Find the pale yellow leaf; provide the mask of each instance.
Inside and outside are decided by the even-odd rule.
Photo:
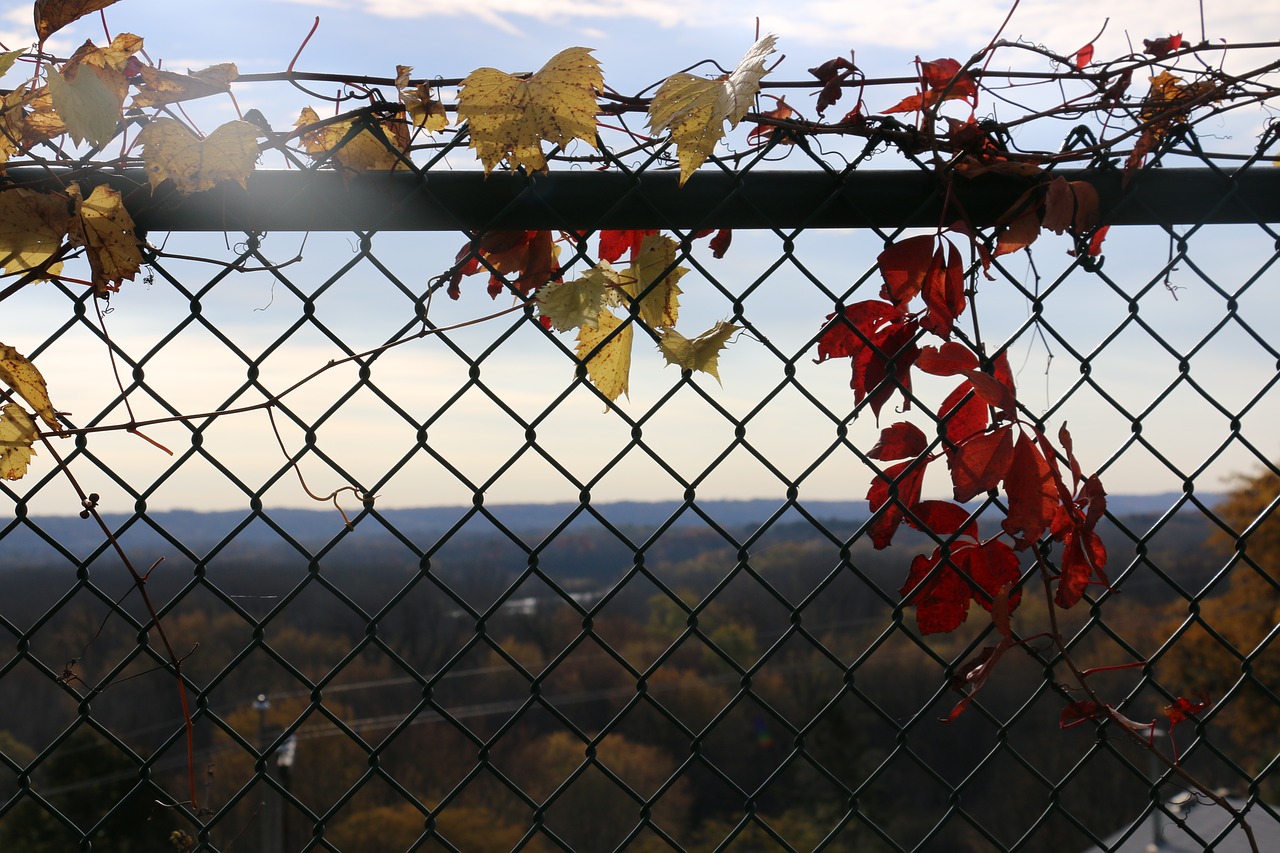
[[[233,181],[243,186],[253,169],[259,154],[257,139],[262,133],[255,125],[242,121],[234,120],[220,126],[202,140],[180,122],[167,118],[159,118],[148,124],[137,137],[143,148],[143,159],[152,189],[170,178],[181,193],[193,193],[210,189],[223,181]]]
[[[688,272],[687,268],[674,266],[678,244],[670,237],[660,234],[649,234],[644,237],[635,264],[630,267],[625,291],[631,296],[640,300],[640,319],[651,328],[675,325],[678,319],[680,289],[677,283],[682,276]]]
[[[161,70],[151,66],[142,66],[140,73],[141,82],[130,106],[134,108],[154,107],[229,92],[231,83],[238,75],[238,69],[234,63],[222,63],[197,71],[190,71],[184,75]]]
[[[412,89],[406,88],[401,91],[402,99],[414,125],[431,132],[436,132],[448,127],[449,121],[444,105],[433,97],[430,86],[424,83]]]
[[[93,283],[98,294],[118,290],[123,279],[132,280],[139,271],[143,262],[133,220],[125,208],[119,192],[104,185],[97,186],[87,199],[82,199],[78,185],[73,183],[67,189],[73,201],[74,214],[71,220],[69,235],[71,245],[84,247],[91,268]]]
[[[118,87],[114,85],[112,77],[123,79],[118,71],[81,62],[75,69],[62,73],[49,66],[47,80],[53,106],[75,143],[87,141],[96,148],[102,148],[113,138],[122,115],[123,95],[117,95]]]
[[[9,402],[0,413],[0,478],[8,480],[18,480],[24,476],[30,461],[35,452],[32,446],[37,438],[35,423],[29,414],[20,406]]]
[[[45,280],[57,275],[61,269],[61,262],[48,263],[49,259],[57,253],[68,230],[70,216],[65,198],[22,188],[9,188],[0,193],[0,260],[6,273],[17,274],[42,269],[41,273],[35,275],[35,280]]]
[[[547,171],[542,141],[564,146],[576,138],[596,148],[596,94],[603,86],[603,77],[599,63],[586,48],[569,48],[557,54],[532,76],[522,80],[492,68],[476,69],[462,81],[458,103],[458,119],[467,121],[470,134],[470,146],[475,149],[487,174],[506,158],[512,170],[522,166],[531,171]]]
[[[300,140],[304,149],[314,159],[319,160],[326,157],[342,171],[349,173],[362,173],[369,170],[391,170],[403,165],[395,149],[402,151],[408,146],[407,131],[403,122],[380,122],[379,126],[387,141],[379,137],[367,124],[373,120],[363,116],[333,121],[313,131],[303,133]],[[312,108],[304,107],[294,127],[305,127],[322,121]],[[352,134],[358,121],[362,128]]]
[[[595,329],[585,324],[579,327],[576,352],[580,359],[585,359],[589,379],[608,400],[613,401],[628,391],[628,387],[633,337],[633,324],[625,324],[608,310],[599,312]],[[618,333],[601,346],[600,350],[588,358],[589,354],[616,329]]]
[[[14,111],[15,125],[23,148],[28,149],[41,142],[58,136],[68,131],[66,125],[54,109],[52,98],[47,87],[39,87],[26,101],[29,111]]]
[[[64,67],[64,73],[68,66],[73,67],[80,63],[90,64],[102,68],[108,68],[123,72],[128,64],[130,59],[143,48],[143,38],[130,33],[120,33],[112,39],[111,43],[105,47],[99,48],[91,41],[86,41],[69,59]],[[121,88],[122,95],[127,89],[127,82]]]
[[[61,430],[48,395],[45,380],[36,366],[13,347],[0,343],[0,379],[22,397],[52,430]]]
[[[118,0],[36,0],[34,7],[34,22],[37,35],[42,43],[48,36],[84,16],[112,5]]]
[[[410,77],[414,66],[396,65],[396,71],[395,86],[398,90],[407,88],[409,85]]]
[[[669,364],[675,364],[683,369],[701,371],[710,374],[720,382],[718,371],[718,357],[731,336],[742,327],[723,322],[718,322],[712,328],[692,339],[686,338],[674,328],[668,327],[660,330],[659,348]]]
[[[562,332],[584,326],[598,330],[599,317],[608,305],[616,303],[614,297],[621,282],[619,274],[608,261],[601,261],[577,280],[550,282],[538,289],[535,296],[539,315],[548,318],[556,330]]]
[[[746,54],[732,73],[710,80],[685,73],[678,73],[666,79],[655,94],[649,109],[649,126],[655,135],[668,130],[676,143],[682,185],[711,154],[725,132],[724,121],[735,127],[750,109],[766,70],[764,59],[775,51],[776,35],[767,35],[759,40]]]
[[[0,76],[6,74],[13,66],[18,58],[22,56],[27,50],[21,48],[16,50],[0,53]]]

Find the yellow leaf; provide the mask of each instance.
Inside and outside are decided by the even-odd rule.
[[[403,165],[397,153],[391,146],[403,151],[408,145],[407,132],[403,122],[380,122],[379,126],[387,141],[379,137],[368,125],[374,119],[359,116],[330,122],[318,129],[301,134],[302,146],[312,158],[318,160],[327,156],[342,171],[350,173],[362,173],[369,170],[391,170]],[[305,107],[294,127],[305,127],[322,121],[312,108]],[[358,121],[363,127],[349,139],[343,141],[353,130]]]
[[[675,364],[686,370],[696,370],[708,373],[721,382],[718,372],[718,357],[730,337],[742,327],[718,321],[715,326],[692,339],[688,339],[672,327],[660,329],[659,347],[669,364]]]
[[[49,259],[57,253],[68,230],[70,215],[65,198],[22,188],[9,188],[0,193],[0,260],[6,273],[17,274],[43,268],[42,272],[35,276],[35,280],[45,280],[59,274],[62,262],[48,263]]]
[[[424,83],[412,89],[401,90],[402,99],[414,124],[430,132],[440,131],[448,126],[449,120],[443,104],[432,96],[430,86]]]
[[[678,297],[682,292],[677,283],[682,276],[688,272],[687,268],[674,266],[678,244],[670,237],[658,233],[644,236],[636,262],[629,270],[630,280],[625,289],[628,294],[640,300],[640,318],[651,328],[675,325],[678,319],[679,303]]]
[[[599,313],[595,329],[585,324],[579,327],[576,352],[579,359],[585,359],[589,379],[608,400],[613,401],[620,395],[627,394],[633,337],[633,324],[625,324],[606,309]],[[617,335],[604,344],[594,356],[586,358],[603,340],[618,327],[622,326]]]
[[[62,429],[55,416],[47,391],[45,380],[37,368],[13,347],[0,343],[0,379],[22,397],[52,430]]]
[[[548,318],[556,330],[562,332],[584,326],[598,330],[599,317],[609,304],[616,304],[617,289],[621,283],[620,276],[608,261],[601,261],[577,280],[548,282],[536,291],[536,302],[539,315]]]
[[[467,121],[470,134],[470,146],[475,149],[487,174],[505,158],[513,170],[523,165],[529,171],[547,171],[547,165],[541,145],[543,140],[563,147],[576,138],[595,148],[597,107],[595,95],[603,86],[603,77],[599,63],[586,48],[569,48],[557,54],[532,76],[523,80],[492,68],[476,69],[462,81],[458,102],[458,119]]]
[[[117,97],[116,88],[110,79],[113,75],[123,80],[120,72],[82,63],[76,68],[63,74],[50,67],[47,77],[53,108],[61,118],[73,140],[77,143],[85,141],[100,149],[113,138],[122,115],[123,96]]]
[[[255,125],[236,120],[223,124],[202,140],[184,125],[174,119],[160,118],[148,124],[137,137],[143,148],[143,159],[152,189],[170,178],[181,193],[193,193],[210,189],[224,181],[233,181],[243,186],[253,169],[259,154],[257,139],[262,133]]]
[[[6,74],[13,66],[18,58],[22,56],[26,51],[25,49],[18,49],[16,50],[0,53],[0,76]]]
[[[396,68],[397,71],[395,81],[395,85],[396,89],[401,90],[408,87],[413,66],[397,65]]]
[[[685,73],[676,74],[666,79],[655,94],[649,109],[649,126],[655,135],[668,130],[676,144],[681,173],[680,182],[681,186],[711,154],[725,132],[724,121],[735,127],[749,110],[765,73],[765,58],[774,52],[776,36],[768,35],[759,40],[746,54],[733,72],[714,80],[709,80]]]
[[[35,452],[32,446],[37,437],[35,424],[30,415],[21,407],[9,402],[0,413],[0,478],[8,480],[18,480],[24,476],[31,458]]]
[[[47,87],[39,87],[26,101],[26,105],[30,107],[30,112],[15,111],[16,126],[23,149],[29,149],[40,142],[56,137],[68,131],[66,125],[54,109],[52,97]]]
[[[100,295],[110,291],[118,291],[123,279],[133,280],[143,262],[133,220],[123,205],[120,193],[102,184],[96,187],[87,200],[82,198],[78,185],[73,183],[67,189],[75,207],[69,230],[69,242],[74,246],[84,246],[90,264],[95,291]]]
[[[118,0],[36,0],[34,7],[34,24],[39,39],[42,43],[53,33],[84,16],[112,5]]]
[[[234,63],[223,63],[183,75],[161,70],[151,66],[142,66],[140,73],[141,82],[130,106],[134,108],[155,107],[177,102],[201,98],[230,91],[230,84],[238,75],[238,69]]]
[[[108,46],[99,48],[90,41],[86,41],[70,58],[64,67],[64,73],[70,67],[83,63],[124,72],[129,60],[143,48],[143,38],[130,33],[121,33],[114,37]],[[119,85],[122,96],[127,90],[127,81]]]

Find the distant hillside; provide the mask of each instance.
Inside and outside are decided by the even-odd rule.
[[[399,536],[426,548],[443,536],[480,537],[503,536],[498,524],[524,541],[535,544],[560,528],[576,534],[605,530],[609,524],[640,541],[667,527],[683,529],[714,524],[736,532],[749,531],[772,519],[775,524],[795,524],[815,518],[841,536],[850,536],[867,516],[865,501],[815,501],[784,509],[778,500],[700,500],[694,510],[676,502],[621,502],[593,505],[590,513],[571,503],[486,505],[482,511],[466,507],[379,510],[361,520],[345,539],[355,539],[363,549],[391,546]],[[319,550],[344,533],[340,516],[333,510],[268,509],[251,521],[248,511],[161,511],[129,523],[129,515],[104,514],[107,524],[119,532],[122,544],[138,553],[170,553],[183,547],[203,556],[231,536],[235,544],[222,546],[240,553],[288,548],[289,537],[308,550]],[[83,558],[106,548],[94,522],[74,517],[34,517],[32,527],[18,525],[0,540],[5,564],[65,563],[61,551]],[[1150,495],[1108,496],[1110,512],[1119,517],[1162,514],[1182,496],[1177,493]],[[1203,502],[1216,503],[1220,495],[1198,495]]]

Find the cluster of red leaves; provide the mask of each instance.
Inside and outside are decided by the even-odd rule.
[[[942,102],[952,100],[963,100],[976,107],[979,88],[975,79],[956,59],[946,58],[929,61],[922,61],[916,57],[920,79],[920,91],[904,99],[894,106],[884,110],[885,114],[901,113],[928,110]]]
[[[490,272],[488,291],[491,298],[496,298],[504,288],[504,277],[521,295],[527,295],[548,282],[558,279],[560,273],[553,249],[552,231],[488,231],[464,245],[457,254],[454,265],[448,274],[449,280],[448,295],[454,299],[459,298],[461,278],[486,270]]]
[[[1046,536],[1063,545],[1056,600],[1062,608],[1076,604],[1091,581],[1106,584],[1105,549],[1094,528],[1105,512],[1105,493],[1097,476],[1084,478],[1065,425],[1057,436],[1070,478],[1058,467],[1058,451],[1037,426],[1019,421],[1014,380],[1004,352],[985,363],[970,347],[952,339],[956,320],[966,311],[966,264],[956,243],[945,233],[907,237],[887,247],[876,260],[883,283],[879,300],[864,300],[830,316],[818,343],[818,361],[847,356],[851,361],[855,404],[866,403],[877,418],[894,392],[901,392],[904,412],[912,406],[912,370],[961,380],[936,410],[938,440],[932,443],[921,429],[905,421],[885,427],[869,458],[888,464],[874,476],[867,497],[873,517],[868,532],[875,548],[887,548],[903,522],[945,541],[930,554],[915,557],[901,593],[915,608],[921,633],[950,632],[965,621],[972,601],[989,610],[1002,593],[1009,613],[1019,604],[1020,555]],[[996,255],[1029,245],[1041,228],[1083,236],[1097,222],[1097,194],[1091,185],[1058,178],[1025,197],[1039,199],[1009,225],[998,240]],[[964,503],[1003,487],[1008,507],[999,535],[984,540]],[[922,485],[930,462],[945,457],[955,502],[922,499]],[[975,268],[985,269],[991,259],[969,229],[958,223],[947,231],[968,238]],[[919,344],[925,332],[943,340],[940,346]]]

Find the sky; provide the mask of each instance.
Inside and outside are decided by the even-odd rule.
[[[914,57],[967,56],[987,44],[1010,10],[1007,4],[920,2],[865,4],[820,0],[779,3],[556,0],[373,0],[173,2],[123,0],[105,11],[109,31],[143,35],[149,59],[175,71],[234,61],[242,73],[282,71],[320,18],[296,66],[300,70],[391,76],[397,64],[414,65],[416,76],[458,77],[481,65],[530,72],[565,46],[593,47],[613,88],[633,93],[704,58],[732,66],[760,32],[776,32],[783,61],[774,79],[804,79],[805,69],[850,51],[872,76],[912,74]],[[1195,388],[1209,388],[1233,412],[1244,411],[1242,434],[1262,455],[1278,455],[1270,426],[1280,414],[1275,362],[1228,313],[1227,299],[1198,275],[1197,268],[1231,291],[1257,274],[1262,280],[1239,300],[1246,318],[1277,316],[1273,240],[1253,227],[1207,229],[1191,242],[1192,261],[1172,273],[1173,294],[1161,282],[1169,241],[1154,229],[1130,229],[1109,239],[1107,272],[1115,287],[1072,273],[1045,303],[1063,340],[1045,340],[1025,330],[1028,300],[1001,281],[980,294],[985,335],[1009,337],[1023,403],[1043,412],[1080,381],[1069,347],[1085,352],[1116,335],[1093,365],[1098,391],[1086,388],[1052,416],[1070,423],[1086,468],[1102,467],[1111,492],[1149,493],[1181,489],[1179,472],[1195,472],[1201,489],[1220,490],[1231,471],[1251,467],[1255,451],[1232,435],[1230,419]],[[747,440],[787,477],[802,477],[801,500],[860,500],[871,472],[845,448],[827,454],[836,430],[813,401],[841,414],[853,408],[846,363],[813,365],[811,351],[795,368],[812,399],[785,385],[779,365],[760,341],[741,335],[721,359],[722,386],[705,377],[648,416],[643,434],[652,454],[627,448],[631,429],[572,381],[572,362],[533,329],[519,328],[482,365],[483,381],[524,418],[536,418],[563,392],[568,396],[538,427],[539,446],[582,481],[623,452],[620,463],[591,487],[595,500],[681,499],[684,490],[653,455],[698,484],[700,498],[777,497],[786,489],[763,461],[740,447],[703,478],[705,466],[733,444],[733,431],[714,408],[749,417]],[[485,483],[489,503],[577,500],[577,488],[548,460],[521,448],[526,438],[494,400],[466,384],[466,368],[443,341],[425,340],[385,354],[374,368],[374,380],[409,416],[362,388],[316,431],[320,451],[376,490],[383,506],[470,504],[472,483]],[[776,235],[740,233],[724,261],[694,255],[709,275],[737,286],[760,281],[746,308],[771,343],[789,354],[804,351],[832,304],[809,284],[806,271],[841,293],[871,267],[881,244],[872,234],[807,231],[796,243],[805,270],[783,259]],[[182,412],[216,408],[244,380],[245,368],[211,332],[194,324],[161,345],[167,331],[188,320],[190,303],[160,274],[152,282],[128,284],[112,301],[106,321],[112,341],[135,356],[162,346],[146,365],[146,381]],[[270,234],[263,251],[275,261],[304,256],[284,272],[303,290],[321,289],[316,314],[356,350],[382,344],[412,320],[412,304],[365,261],[328,283],[336,269],[353,258],[353,240],[346,234]],[[1083,3],[1022,2],[1003,33],[1071,54],[1097,35],[1097,56],[1119,55],[1131,44],[1177,32],[1199,40],[1201,7],[1195,2]],[[172,459],[134,436],[94,435],[94,460],[77,460],[85,482],[123,510],[134,502],[104,468],[128,472],[152,509],[244,507],[244,492],[199,457],[166,478]],[[249,353],[261,352],[298,319],[299,300],[268,274],[235,275],[201,298],[203,315]],[[82,323],[39,356],[57,405],[85,421],[116,393],[101,341]],[[208,429],[204,445],[252,489],[276,473],[282,457],[262,412],[221,419]],[[450,265],[460,234],[378,235],[376,255],[414,292]],[[0,340],[29,353],[67,319],[67,305],[43,285],[0,307]],[[1280,6],[1206,0],[1203,26],[1208,37],[1237,44],[1280,32]],[[343,352],[323,334],[306,328],[263,362],[263,383],[278,391]],[[644,342],[637,343],[630,398],[619,403],[632,417],[644,416],[679,378]],[[682,319],[694,334],[729,315],[729,303],[697,269],[685,277]],[[280,129],[314,100],[284,85],[236,88],[241,109],[258,108]],[[289,398],[297,410],[314,419],[357,383],[354,369],[340,368]],[[243,235],[152,235],[170,252],[230,258]],[[477,278],[458,303],[432,303],[436,323],[464,321],[507,306],[488,301]],[[34,480],[10,485],[37,513],[66,514],[68,489]],[[31,42],[30,4],[0,3],[0,40],[11,49]],[[516,322],[508,317],[451,334],[451,345],[476,356]],[[1070,264],[1063,237],[1037,247],[1036,267],[1046,288]],[[1143,322],[1192,356],[1189,376],[1180,378],[1177,359],[1129,318],[1128,298],[1140,300]],[[1268,116],[1256,112],[1211,129],[1245,150]],[[104,40],[95,15],[58,34],[50,48],[67,54],[85,39]],[[327,493],[344,479],[313,454],[301,465],[313,491]],[[282,478],[266,494],[268,506],[312,506],[295,480]],[[190,288],[214,275],[207,266],[171,260],[164,268]],[[1150,410],[1140,442],[1102,396],[1118,399],[1135,414]],[[192,107],[199,123],[234,118],[230,102],[216,98]],[[171,425],[147,433],[180,454],[191,445],[187,430]],[[415,450],[415,419],[432,422],[428,440],[440,458]],[[868,415],[850,433],[865,451],[879,433]],[[140,394],[133,399],[143,419],[166,411]],[[302,429],[284,421],[281,435],[293,449],[303,440]],[[950,386],[924,381],[922,398],[939,400]],[[1012,273],[1030,282],[1030,265],[1011,261]],[[941,494],[946,478],[938,471],[926,488]],[[47,475],[47,458],[36,457],[35,478]]]

